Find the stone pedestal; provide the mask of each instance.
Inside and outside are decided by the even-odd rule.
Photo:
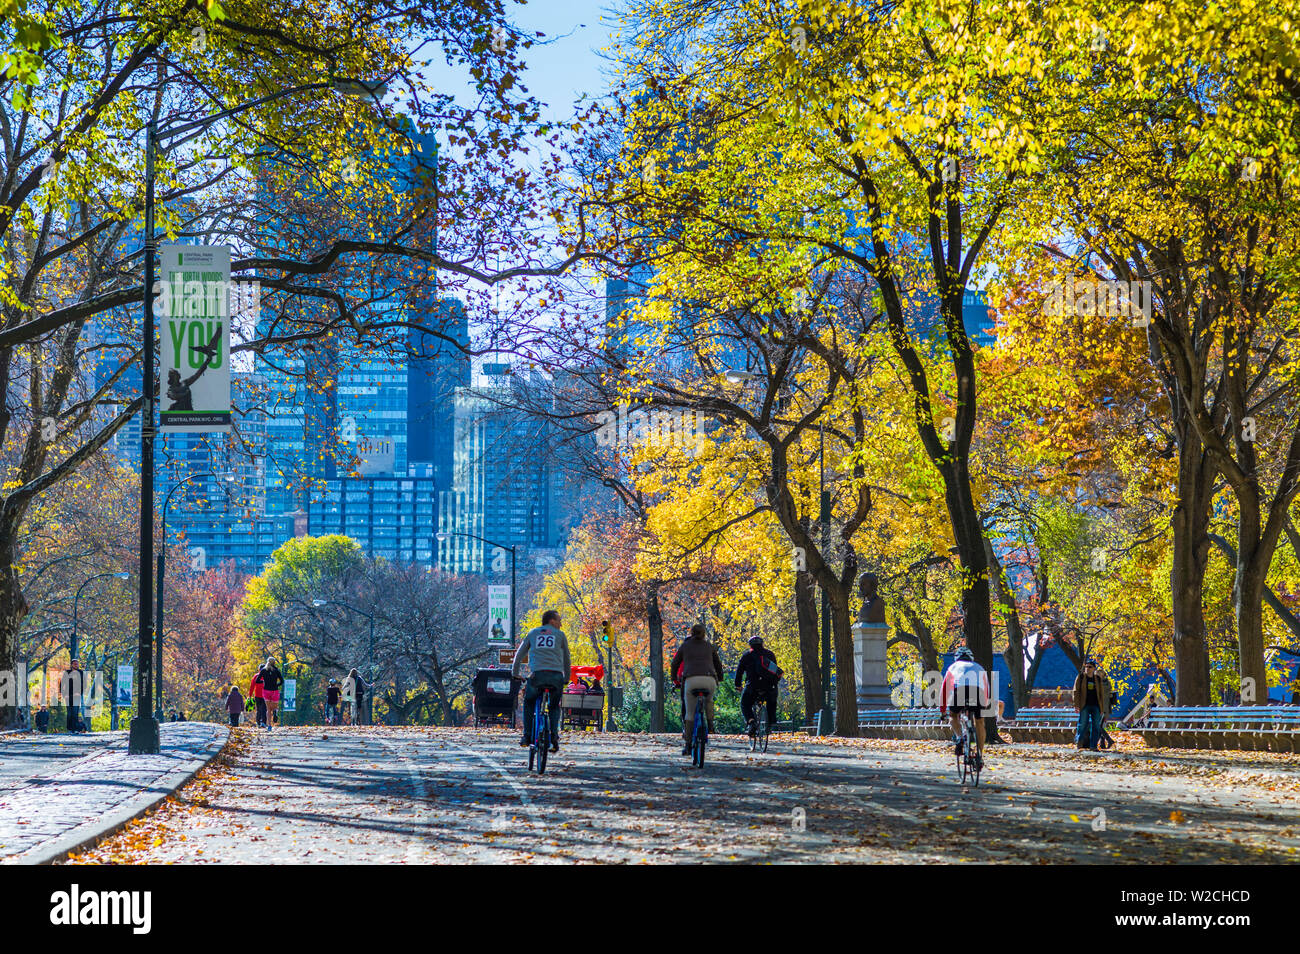
[[[854,644],[854,668],[857,693],[858,708],[894,708],[886,667],[886,652],[889,629],[887,623],[855,623],[852,628]]]

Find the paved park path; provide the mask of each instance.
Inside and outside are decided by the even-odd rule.
[[[127,751],[125,731],[76,735],[19,735],[0,738],[0,863],[36,863],[47,861],[114,826],[122,824],[150,804],[168,795],[215,754],[228,737],[226,728],[206,723],[169,723],[162,726],[160,755],[130,756]]]
[[[965,791],[956,781],[950,749],[939,743],[775,737],[768,755],[752,755],[739,737],[717,738],[704,771],[692,769],[667,737],[569,733],[544,776],[530,775],[514,734],[501,730],[386,728],[237,730],[224,755],[158,810],[75,861],[338,863],[514,862],[933,862],[1288,863],[1300,857],[1300,757],[1262,753],[1199,753],[1149,749],[1093,755],[1055,746],[1015,745],[991,748],[983,784]]]

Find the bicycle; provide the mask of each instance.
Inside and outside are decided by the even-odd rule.
[[[695,699],[695,708],[692,735],[692,765],[702,768],[704,764],[705,752],[709,734],[706,708],[706,701],[709,695],[708,690],[697,688],[692,692]]]
[[[765,696],[756,699],[754,713],[755,729],[750,738],[751,746],[751,752],[767,753],[770,730],[767,714],[767,700]]]
[[[536,771],[540,774],[544,773],[551,741],[549,710],[549,702],[552,690],[548,687],[543,687],[535,702],[533,740],[529,748],[529,770],[533,771],[536,760]]]
[[[961,754],[957,756],[957,766],[960,780],[963,785],[972,784],[977,787],[982,766],[978,749],[978,737],[975,716],[970,709],[963,709],[961,716]]]

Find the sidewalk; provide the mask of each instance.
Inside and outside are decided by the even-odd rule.
[[[168,796],[219,753],[228,738],[228,727],[207,723],[166,723],[162,726],[161,751],[158,756],[131,756],[126,751],[126,732],[104,733],[109,747],[71,764],[55,765],[52,772],[30,780],[22,787],[0,792],[0,864],[41,864],[58,860],[69,852],[106,835]]]

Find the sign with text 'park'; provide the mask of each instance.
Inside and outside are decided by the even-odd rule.
[[[227,246],[164,245],[160,249],[161,263],[159,301],[162,318],[160,339],[162,380],[160,421],[162,431],[191,432],[226,432],[231,426],[230,378],[230,252]]]
[[[130,707],[133,702],[133,691],[134,667],[130,664],[118,664],[115,691],[115,704],[120,707]]]
[[[488,589],[488,646],[510,645],[511,628],[511,589],[510,585],[489,584]]]

